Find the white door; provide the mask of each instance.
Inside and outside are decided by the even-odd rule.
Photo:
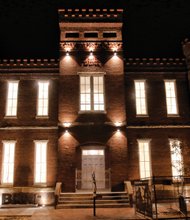
[[[104,189],[105,187],[105,159],[104,150],[102,149],[89,150],[83,149],[82,152],[82,189],[93,189],[92,176],[93,171],[95,174],[97,189]]]

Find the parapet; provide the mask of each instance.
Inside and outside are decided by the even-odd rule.
[[[0,61],[0,68],[3,67],[24,67],[22,68],[29,67],[43,68],[59,67],[59,60],[57,59],[3,59],[1,60]]]
[[[60,22],[64,21],[72,21],[87,20],[92,21],[90,20],[99,21],[106,21],[110,22],[111,20],[120,21],[121,21],[122,17],[123,9],[59,9],[59,20]]]
[[[130,70],[134,70],[136,71],[137,69],[141,71],[152,71],[166,70],[170,71],[171,70],[182,71],[186,71],[186,65],[185,58],[127,58],[125,64],[125,66],[126,72]]]

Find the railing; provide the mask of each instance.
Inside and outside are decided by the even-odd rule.
[[[97,187],[98,190],[100,188],[97,186],[104,184],[105,182],[105,188],[103,189],[110,190],[111,188],[111,170],[110,168],[106,170],[105,171],[105,179],[96,179]],[[82,186],[82,171],[78,169],[76,169],[75,174],[75,186],[77,192],[77,190],[81,190],[83,189]],[[87,185],[91,185],[92,186],[91,189],[93,189],[93,185],[91,176],[89,176],[89,179],[85,180],[85,182]]]
[[[171,218],[180,219],[188,219],[190,216],[190,207],[189,203],[190,199],[190,177],[186,177],[182,176],[174,178],[175,177],[167,176],[163,177],[155,177],[147,179],[134,181],[134,192],[135,208],[136,212],[141,214],[152,219],[167,219]]]
[[[56,209],[57,203],[58,205],[59,196],[61,192],[61,188],[62,184],[61,182],[57,182],[56,185],[55,190],[55,194],[54,192],[55,196],[55,201],[54,206]]]

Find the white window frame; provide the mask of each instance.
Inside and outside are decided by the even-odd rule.
[[[37,106],[37,117],[48,117],[49,115],[49,81],[47,80],[39,80],[38,83],[38,89]],[[40,84],[47,84],[47,93],[46,95],[45,90],[40,91]],[[40,93],[43,96],[41,97],[40,98]],[[44,104],[45,102],[46,104],[46,105]]]
[[[3,140],[3,149],[2,166],[2,172],[1,183],[4,185],[13,185],[14,181],[14,167],[15,153],[16,141],[14,140]]]
[[[183,159],[182,150],[180,146],[181,144],[179,140],[177,139],[169,139],[170,148],[171,158],[172,174],[174,180],[178,178],[183,175],[184,175]],[[177,145],[177,149],[174,150],[174,147],[171,146],[174,144],[175,144]]]
[[[47,152],[48,144],[48,140],[34,140],[35,148],[35,161],[34,168],[35,166],[34,173],[34,184],[37,185],[46,185],[47,181]],[[40,144],[42,146],[40,146],[41,148],[44,147],[45,145],[45,151],[39,156],[42,157],[44,156],[43,160],[46,160],[44,161],[37,161],[39,158],[37,160],[37,146],[38,148]],[[43,170],[44,168],[45,172],[43,172]],[[40,158],[40,160],[43,159],[41,158]],[[42,149],[40,149],[40,150],[41,151]],[[40,177],[37,176],[39,175]]]
[[[135,88],[135,94],[136,110],[136,115],[139,116],[147,116],[148,114],[147,108],[147,104],[146,87],[146,80],[134,80]],[[142,83],[143,83],[144,88],[142,91],[141,87],[139,90],[139,84]],[[138,87],[138,93],[137,90],[137,85]]]
[[[166,101],[167,113],[168,116],[173,116],[173,115],[177,116],[179,114],[178,109],[177,91],[176,86],[176,80],[171,79],[173,80],[168,79],[170,80],[164,80],[165,88]],[[167,87],[167,83],[172,83],[174,88],[172,96],[171,97],[169,93],[172,93],[171,89],[170,92]]]
[[[104,73],[79,73],[80,79],[80,112],[105,112],[105,84]],[[95,77],[102,77],[103,82],[102,87],[102,92],[96,93],[94,92],[95,84]],[[82,82],[82,77],[89,77],[90,81],[89,88],[90,86],[88,93],[87,92],[83,92],[82,94],[82,85],[81,80]],[[83,102],[82,104],[82,95],[84,95],[85,97],[86,93],[89,97],[89,102]],[[100,101],[96,103],[95,102],[95,95],[102,97],[102,102]],[[81,107],[83,106],[81,105],[86,106],[86,109]],[[99,107],[99,109],[96,109],[96,107]],[[100,107],[103,106],[103,108]],[[88,109],[87,107],[88,104]]]
[[[8,117],[16,117],[17,115],[18,99],[18,93],[19,81],[17,80],[11,80],[7,82],[7,93],[6,108],[6,112],[5,116]],[[12,83],[12,88],[10,88],[10,87]]]
[[[150,143],[151,140],[149,139],[139,139],[137,140],[138,144],[139,161],[140,180],[141,179],[150,178],[152,175],[151,160]],[[146,151],[144,150],[145,146],[145,144],[147,144],[148,150],[149,151]],[[139,148],[141,148],[140,144],[143,144],[143,151]],[[147,165],[148,163],[149,169],[146,169]],[[146,158],[144,157],[148,156],[148,158]]]

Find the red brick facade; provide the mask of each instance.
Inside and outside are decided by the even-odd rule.
[[[61,33],[60,42],[60,61],[48,60],[22,60],[13,60],[7,61],[3,60],[0,65],[0,181],[2,177],[3,140],[16,140],[14,171],[14,180],[11,190],[23,190],[40,193],[41,188],[49,193],[53,193],[56,182],[62,182],[62,190],[66,192],[73,192],[77,191],[76,180],[76,172],[82,170],[82,149],[104,149],[105,155],[105,170],[109,170],[109,190],[116,191],[124,189],[123,184],[125,180],[140,179],[138,141],[140,139],[149,139],[152,175],[159,176],[171,176],[172,172],[169,139],[179,139],[182,144],[182,150],[186,174],[189,175],[190,157],[190,142],[189,138],[190,130],[190,105],[188,73],[187,66],[184,59],[126,59],[124,62],[122,46],[122,10],[80,10],[59,10],[59,21]],[[80,75],[85,73],[91,75],[102,74],[104,78],[104,89],[105,107],[104,111],[80,111]],[[35,158],[34,151],[34,140],[48,140],[47,149],[47,181],[45,186],[34,186],[34,162]],[[37,80],[49,80],[49,112],[48,117],[36,117],[37,103]],[[5,116],[7,93],[7,80],[19,80],[17,116],[13,118]],[[179,114],[170,118],[167,114],[164,81],[170,79],[175,80],[176,86]],[[135,93],[134,80],[146,80],[146,90],[148,115],[142,117],[136,116]],[[85,33],[94,32],[96,37],[85,37]],[[38,203],[43,204],[43,198],[39,193]],[[107,37],[106,33],[116,33],[115,37]],[[51,204],[53,199],[51,194],[46,204]],[[93,52],[94,60],[89,60],[89,55]],[[1,185],[6,192],[7,186]],[[69,38],[66,33],[71,33]],[[77,33],[74,37],[72,33]],[[65,123],[69,123],[68,127]]]

